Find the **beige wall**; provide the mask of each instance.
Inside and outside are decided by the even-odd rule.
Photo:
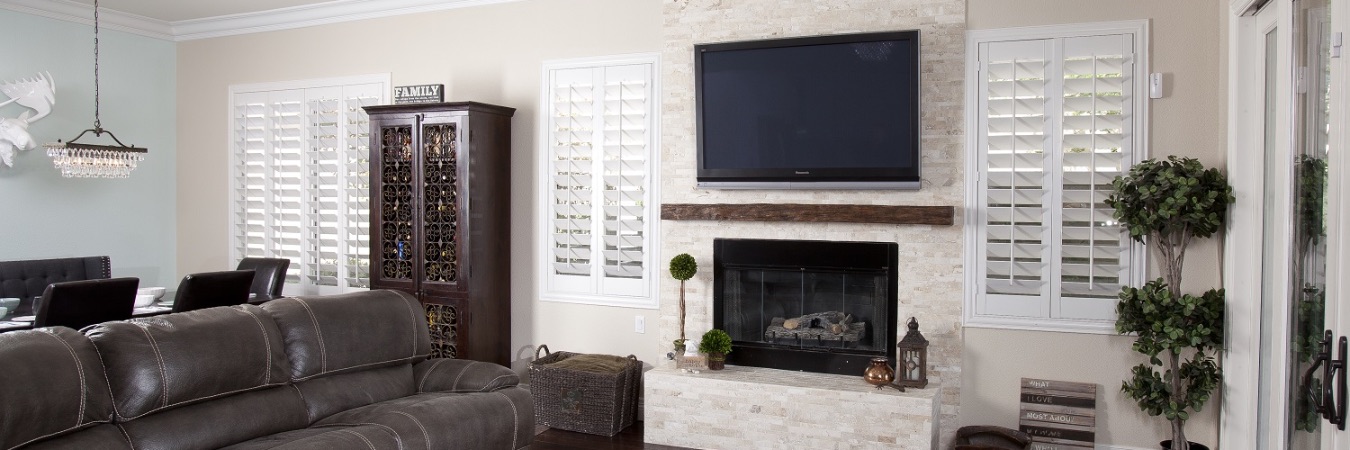
[[[1017,0],[968,0],[968,26],[970,30],[1102,21],[1150,19],[1150,72],[1163,72],[1167,86],[1165,98],[1150,100],[1149,150],[1151,156],[1181,155],[1196,157],[1209,167],[1223,167],[1226,159],[1226,61],[1226,1],[1216,0]],[[1164,419],[1143,414],[1118,388],[1132,366],[1145,360],[1130,350],[1131,338],[1111,335],[1091,335],[967,328],[965,342],[961,407],[963,424],[1016,425],[1019,377],[1035,377],[1100,384],[1097,443],[1152,448],[1169,433]],[[1219,285],[1220,262],[1217,243],[1213,239],[1194,244],[1187,254],[1183,289],[1196,293]],[[1217,413],[1220,399],[1216,396],[1187,426],[1189,440],[1217,445]]]
[[[233,84],[292,80],[391,72],[394,85],[444,83],[447,100],[475,100],[518,108],[513,121],[511,220],[513,339],[519,370],[535,344],[546,343],[554,350],[632,354],[649,361],[657,357],[656,330],[637,335],[633,330],[634,315],[645,314],[654,319],[654,311],[538,302],[535,281],[535,161],[541,64],[545,60],[660,51],[661,7],[659,0],[533,0],[273,32],[182,42],[178,48],[178,230],[178,270],[182,273],[229,269],[228,250],[227,87]]]

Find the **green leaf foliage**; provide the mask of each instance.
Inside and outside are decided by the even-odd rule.
[[[673,278],[680,281],[685,281],[690,279],[697,273],[697,264],[693,257],[686,253],[682,253],[672,258],[670,262],[670,273]]]
[[[704,333],[699,343],[699,351],[703,353],[719,353],[726,354],[732,352],[732,341],[729,335],[725,331],[718,329],[712,329]]]
[[[1327,162],[1323,159],[1307,155],[1303,155],[1298,158],[1297,166],[1298,186],[1298,202],[1299,216],[1301,220],[1299,232],[1310,239],[1316,241],[1325,236],[1324,212],[1325,196],[1327,181]]]
[[[1225,176],[1216,169],[1207,169],[1196,159],[1170,156],[1165,160],[1148,159],[1133,166],[1126,175],[1113,180],[1114,191],[1106,200],[1107,205],[1115,210],[1114,217],[1124,225],[1132,238],[1140,242],[1151,234],[1170,236],[1187,229],[1196,237],[1208,237],[1222,228],[1228,204],[1235,199]]]
[[[1162,278],[1147,282],[1142,288],[1124,287],[1118,297],[1116,330],[1122,334],[1133,333],[1137,336],[1133,349],[1150,357],[1150,364],[1141,364],[1133,368],[1131,378],[1122,383],[1122,391],[1137,402],[1142,411],[1155,416],[1161,415],[1170,421],[1187,421],[1192,411],[1200,411],[1218,386],[1222,377],[1221,370],[1209,353],[1221,349],[1223,339],[1224,291],[1212,289],[1197,297],[1187,293],[1175,298]],[[1175,373],[1167,367],[1187,349],[1195,350],[1194,356],[1179,365]]]

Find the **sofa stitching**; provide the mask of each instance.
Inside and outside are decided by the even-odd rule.
[[[393,413],[404,416],[408,418],[421,430],[426,446],[428,449],[432,448],[431,441],[428,431],[420,421],[420,420],[408,413],[401,411],[396,411]]]
[[[167,407],[168,401],[168,393],[167,372],[165,368],[163,359],[156,342],[146,326],[139,326],[145,335],[156,357],[161,376],[161,408]]]
[[[420,314],[414,310],[410,302],[405,299],[403,301],[411,317],[412,322],[411,333],[412,338],[411,341],[412,346],[411,357],[416,357],[418,352],[417,345],[418,330],[417,323],[419,315],[425,315],[425,310]]]
[[[260,318],[253,312],[240,309],[240,311],[246,313],[255,321],[262,336],[266,349],[265,358],[266,356],[266,368],[264,384],[267,384],[271,382],[272,359],[272,348],[270,344],[270,339],[267,333],[264,325]]]
[[[131,449],[131,450],[135,450],[136,446],[135,444],[127,432],[122,424],[116,424],[117,429],[122,435]]]
[[[460,372],[456,377],[451,387],[452,390],[457,390],[460,381],[464,375],[468,372],[468,368],[474,365],[477,361],[471,361],[463,367]]]
[[[338,430],[338,432],[349,434],[357,437],[365,443],[370,450],[379,450],[368,439],[359,433],[349,430]]]
[[[425,392],[425,385],[436,368],[437,367],[446,361],[446,359],[437,359],[431,366],[422,376],[422,378],[418,384],[418,392]]]
[[[419,355],[411,358],[401,358],[369,363],[350,366],[330,371],[326,371],[302,377],[295,378],[293,381],[302,381],[326,375],[345,372],[354,369],[378,365],[394,363],[407,362],[424,355]]]
[[[320,352],[320,373],[324,373],[327,372],[327,355],[322,332],[316,316],[308,304],[303,299],[295,298],[295,299],[307,312],[315,329],[316,337]]]
[[[514,401],[508,396],[501,392],[495,392],[493,393],[501,396],[506,399],[511,407],[512,411],[513,424],[512,443],[511,448],[513,449],[517,448],[517,442],[519,430],[519,414]]]
[[[296,391],[301,400],[303,405],[305,405],[307,420],[311,422],[317,420],[309,418],[311,413],[310,409],[310,405],[307,400],[303,392],[298,386],[294,384],[290,384],[289,386]]]
[[[97,344],[92,345],[95,351],[95,352],[99,359],[100,367],[104,369],[102,372],[109,389],[109,397],[112,401],[111,402],[114,416],[120,420],[122,417],[119,411],[116,399],[112,397],[111,393],[112,389],[112,384],[107,374],[106,363],[100,349]]]
[[[403,449],[403,443],[400,434],[393,428],[383,424],[370,422],[342,422],[338,423],[328,423],[320,426],[326,427],[337,426],[346,426],[351,427],[365,425],[384,429],[391,433],[393,436],[399,449]],[[349,430],[336,430],[340,432],[352,432]]]
[[[43,335],[51,337],[65,347],[72,358],[77,369],[80,387],[80,403],[75,428],[84,425],[84,412],[86,408],[88,389],[85,375],[82,364],[73,348],[66,342],[53,334],[44,333]]]
[[[284,386],[284,382],[276,383],[251,387],[195,398],[184,400],[153,409],[137,416],[124,418],[122,422],[130,421],[153,413],[159,411],[182,405],[210,399],[263,389],[264,388]]]

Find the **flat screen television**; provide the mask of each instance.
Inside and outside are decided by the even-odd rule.
[[[778,188],[919,189],[920,173],[920,36],[917,30],[695,45],[695,68],[697,131],[697,186],[711,188],[773,189]]]

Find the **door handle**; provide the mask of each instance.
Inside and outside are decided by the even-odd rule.
[[[1328,330],[1325,334],[1313,363],[1303,375],[1302,384],[1304,390],[1311,389],[1312,377],[1320,367],[1323,376],[1321,388],[1321,392],[1309,392],[1310,398],[1316,401],[1316,411],[1331,423],[1337,426],[1339,430],[1345,430],[1346,423],[1347,381],[1347,338],[1343,336],[1339,339],[1336,357],[1333,358],[1332,351],[1333,333]]]

